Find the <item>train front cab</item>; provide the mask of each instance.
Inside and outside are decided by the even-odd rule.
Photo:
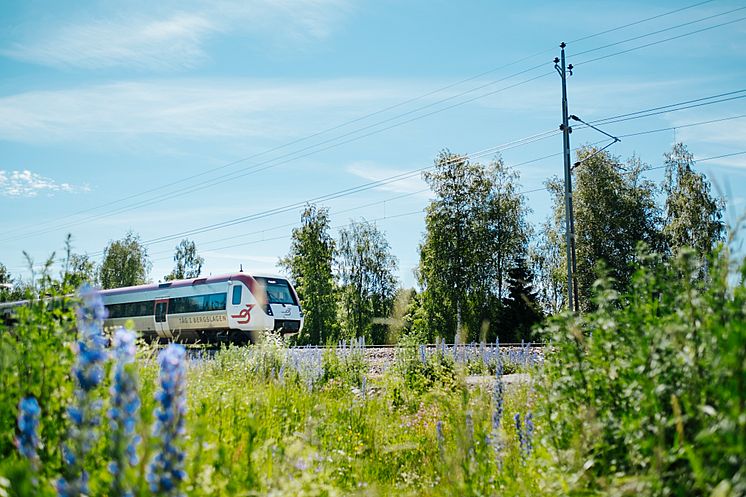
[[[266,276],[258,276],[254,278],[264,287],[264,292],[267,302],[265,308],[265,314],[272,317],[274,321],[272,329],[279,332],[284,335],[292,335],[297,334],[301,331],[303,322],[303,314],[300,306],[298,297],[294,290],[287,280],[283,278]]]
[[[262,286],[253,278],[247,276],[234,278],[228,282],[227,317],[230,330],[240,330],[240,335],[245,335],[252,343],[256,343],[264,330],[271,330],[274,326],[274,319],[265,313],[266,299],[262,291]]]

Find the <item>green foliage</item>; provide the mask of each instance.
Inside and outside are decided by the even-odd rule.
[[[380,344],[385,343],[388,333],[388,327],[386,323],[391,314],[397,287],[397,280],[394,274],[397,268],[397,259],[391,254],[389,245],[384,234],[374,225],[364,221],[340,230],[337,254],[337,268],[340,285],[339,291],[344,334],[348,338],[364,336],[369,343]]]
[[[745,495],[746,483],[742,468],[746,443],[746,283],[746,263],[741,265],[737,284],[731,276],[735,269],[724,250],[708,261],[704,280],[699,255],[683,250],[673,263],[641,251],[636,257],[642,264],[631,277],[629,293],[616,292],[607,278],[596,284],[596,310],[581,316],[563,315],[552,320],[545,331],[547,363],[544,368],[519,366],[527,355],[503,350],[503,358],[514,353],[517,370],[506,361],[506,372],[527,372],[540,387],[504,382],[501,420],[496,426],[497,400],[492,378],[482,375],[478,384],[466,374],[494,375],[493,364],[479,361],[478,347],[421,354],[417,295],[410,295],[412,326],[404,333],[396,364],[381,375],[369,372],[360,346],[331,348],[321,360],[318,348],[288,349],[279,337],[270,337],[257,346],[223,348],[212,357],[189,360],[187,371],[187,419],[183,443],[186,450],[184,492],[191,496],[267,495],[542,496],[571,495]],[[61,469],[60,447],[69,422],[64,410],[71,404],[72,320],[67,304],[55,307],[37,300],[20,310],[17,325],[0,331],[0,495],[54,495],[52,484]],[[149,495],[146,467],[160,444],[152,435],[157,385],[156,347],[141,347],[135,364],[142,404],[136,430],[143,438],[137,449],[140,462],[126,475],[138,496]],[[29,393],[37,397],[42,408],[40,465],[36,469],[21,458],[13,446],[18,400]],[[110,495],[111,480],[107,467],[111,447],[104,436],[93,447],[87,458],[92,496]],[[521,448],[518,434],[525,438],[529,413],[537,426],[532,451]],[[46,291],[58,284],[44,273],[33,281]],[[106,411],[110,376],[106,375],[101,391]],[[305,353],[312,358],[307,367],[298,365]],[[520,431],[513,420],[520,415]]]
[[[147,249],[143,246],[139,236],[129,231],[122,240],[110,241],[104,250],[103,261],[99,270],[100,283],[104,289],[138,285],[146,283],[151,266],[147,253]]]
[[[634,156],[624,164],[607,152],[590,147],[581,148],[577,155],[582,164],[576,168],[573,189],[577,269],[576,273],[581,311],[593,307],[592,289],[599,267],[605,267],[614,281],[613,286],[617,291],[626,291],[637,263],[635,248],[640,241],[669,257],[685,247],[694,248],[703,260],[723,238],[724,228],[722,218],[724,202],[710,194],[711,186],[704,175],[693,171],[694,159],[683,144],[677,143],[665,157],[666,177],[661,188],[642,177],[648,167]],[[567,270],[565,254],[565,206],[563,185],[557,178],[546,183],[554,197],[554,212],[544,227],[542,237],[537,244],[534,259],[539,277],[541,298],[549,312],[556,312],[565,306]],[[665,194],[663,207],[655,201],[660,190]]]
[[[204,264],[204,258],[198,255],[195,242],[184,238],[175,248],[174,260],[175,266],[171,273],[164,277],[165,281],[184,279],[197,278],[201,273],[202,268]]]
[[[661,247],[660,222],[660,208],[655,204],[656,187],[653,183],[641,178],[647,167],[634,157],[624,164],[606,151],[599,151],[592,147],[584,147],[579,150],[577,155],[582,164],[576,168],[573,189],[577,267],[576,274],[580,308],[588,311],[592,306],[592,288],[597,276],[598,264],[605,264],[615,282],[613,287],[619,290],[627,288],[636,262],[636,246],[641,241],[656,249]],[[547,183],[554,196],[554,214],[545,236],[549,239],[545,247],[560,247],[560,251],[547,257],[555,264],[550,273],[555,282],[546,286],[562,287],[562,305],[565,305],[567,270],[565,254],[564,220],[565,216],[564,188],[558,179]]]
[[[561,467],[570,494],[585,489],[601,493],[649,495],[710,495],[717,487],[719,495],[745,495],[746,475],[743,470],[746,445],[746,290],[746,263],[740,267],[741,280],[735,286],[729,285],[729,256],[722,250],[709,263],[708,279],[701,279],[701,259],[693,251],[684,251],[669,265],[658,256],[640,253],[642,264],[632,277],[629,293],[617,293],[608,277],[596,283],[597,310],[581,316],[563,315],[545,329],[551,352],[547,357],[542,418],[549,422],[546,439]]]
[[[693,171],[694,159],[682,143],[676,143],[670,153],[665,154],[666,175],[664,189],[667,195],[665,205],[665,224],[663,231],[669,250],[675,253],[685,247],[691,247],[704,257],[723,239],[724,226],[721,220],[724,207],[724,200],[714,198],[710,193],[710,184],[704,175]]]
[[[359,387],[362,385],[367,369],[363,348],[350,344],[349,346],[339,347],[330,346],[324,351],[323,358],[323,372],[322,383],[336,382],[340,382],[345,385]]]
[[[15,452],[13,440],[15,433],[11,428],[15,426],[19,399],[26,396],[34,396],[45,410],[40,425],[41,437],[45,442],[39,454],[42,464],[54,470],[59,469],[61,461],[60,444],[65,434],[65,416],[72,389],[69,377],[73,359],[70,344],[75,338],[73,307],[72,300],[62,295],[52,293],[51,297],[43,300],[34,298],[25,306],[17,307],[14,311],[14,323],[11,327],[0,324],[0,426],[5,427],[0,434],[0,459],[5,460]],[[46,287],[45,293],[55,291]]]
[[[14,284],[12,276],[4,264],[0,263],[0,302],[5,302],[14,300],[13,297],[13,288]]]
[[[299,344],[310,344],[319,345],[325,343],[329,339],[336,339],[336,312],[335,287],[332,272],[332,266],[335,250],[334,241],[329,233],[330,225],[328,209],[323,208],[319,209],[314,205],[308,205],[301,216],[302,227],[293,229],[290,253],[278,263],[288,270],[293,279],[305,314],[304,321],[304,328],[300,336],[296,339]]]
[[[394,366],[394,371],[402,380],[407,390],[414,392],[416,398],[425,392],[435,388],[443,388],[449,391],[456,390],[463,385],[463,371],[458,371],[453,357],[439,352],[423,357],[424,352],[422,342],[417,342],[417,335],[407,335],[399,344],[396,355],[396,362]]]
[[[92,284],[96,283],[96,270],[94,262],[86,255],[75,253],[72,247],[72,237],[69,233],[65,239],[65,257],[58,261],[54,252],[41,264],[40,271],[29,253],[23,252],[31,276],[29,279],[13,278],[4,265],[0,264],[0,288],[0,302],[13,302],[42,296],[72,294],[84,281]],[[58,280],[52,273],[53,268],[58,263],[62,265]]]
[[[542,321],[543,315],[538,300],[538,296],[533,287],[532,276],[525,260],[520,258],[508,273],[508,296],[504,299],[499,321],[500,329],[504,331],[499,336],[500,341],[517,343],[523,340],[532,341],[532,328]],[[485,338],[489,342],[493,342],[497,334],[491,334]]]
[[[517,192],[517,173],[506,168],[499,158],[486,166],[472,162],[443,150],[435,160],[435,170],[423,175],[437,197],[427,206],[425,238],[420,248],[419,278],[424,290],[422,304],[427,314],[430,331],[429,342],[440,336],[450,338],[456,336],[458,340],[465,342],[479,339],[484,326],[494,319],[495,304],[503,297],[508,271],[516,259],[526,254],[530,229],[525,219],[527,209],[524,197]]]

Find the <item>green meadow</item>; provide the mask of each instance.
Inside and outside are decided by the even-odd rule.
[[[110,463],[120,450],[108,415],[116,397],[114,358],[102,359],[102,380],[85,392],[97,414],[87,426],[91,442],[74,463],[86,473],[89,495],[289,496],[382,495],[416,496],[699,495],[718,497],[746,495],[746,289],[743,282],[746,266],[736,267],[724,251],[703,265],[686,251],[671,264],[647,255],[633,277],[629,293],[616,293],[606,279],[596,282],[595,310],[580,315],[560,314],[542,324],[542,360],[529,360],[525,353],[489,355],[481,365],[459,359],[448,347],[422,349],[414,339],[403,338],[394,361],[381,372],[370,372],[360,345],[323,349],[291,348],[272,336],[256,347],[225,347],[209,358],[187,353],[177,384],[184,401],[183,429],[173,441],[182,477],[169,482],[169,491],[152,490],[152,462],[164,448],[163,429],[155,431],[164,385],[157,347],[138,344],[136,360],[124,369],[135,379],[139,407],[133,413],[136,457],[113,473]],[[0,496],[62,494],[57,484],[61,475],[73,476],[63,450],[77,436],[69,407],[80,403],[81,381],[72,373],[82,354],[73,311],[36,302],[18,311],[17,322],[0,333]],[[30,396],[37,400],[40,410],[34,438],[27,437],[30,425],[19,423],[19,403]]]

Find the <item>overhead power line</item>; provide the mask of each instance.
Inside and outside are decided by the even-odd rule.
[[[743,98],[746,94],[746,89],[738,89],[740,90],[731,91],[670,104],[645,109],[629,113],[621,114],[591,121],[592,124],[601,125],[617,122],[621,122],[624,118],[646,114],[641,117],[647,117],[648,114],[655,111],[664,111],[649,115],[656,115],[659,113],[663,113],[674,110],[682,110],[677,107],[687,106],[683,108],[692,108],[687,105],[705,102],[704,105],[723,102],[733,99]],[[722,97],[734,97],[715,101],[714,100]]]
[[[210,241],[204,243],[212,243],[234,239],[245,236],[254,235],[289,227],[298,226],[299,222],[294,222],[248,233],[244,233]],[[265,238],[221,247],[208,249],[208,251],[216,251],[264,242],[290,238],[290,234],[277,237]],[[336,215],[369,206],[389,202],[429,190],[429,189],[404,194],[384,200],[335,212]],[[725,118],[684,124],[676,127],[682,128],[732,120],[746,117],[746,114]],[[694,164],[733,156],[746,155],[746,150],[732,153],[694,159]],[[367,220],[369,222],[381,221],[421,213],[424,209],[406,213],[386,215],[380,218]],[[619,136],[624,137],[637,136],[674,129],[674,127],[653,129]],[[556,153],[515,164],[506,167],[512,168],[561,155],[561,153]],[[521,195],[550,190],[546,187],[540,187],[516,192]],[[651,171],[666,168],[665,164],[660,166],[646,168],[645,171]],[[28,268],[15,267],[8,270],[17,272]],[[97,252],[89,255],[93,257],[100,256],[104,252]],[[170,251],[159,251],[154,254],[172,253]],[[166,260],[172,257],[154,259],[157,260]]]
[[[580,62],[574,63],[576,67],[583,64],[588,64],[634,51],[664,43],[707,31],[725,26],[746,20],[746,17],[742,17],[737,19],[725,22],[675,36],[659,40],[634,47],[609,54],[585,60]]]
[[[424,213],[425,208],[397,214],[392,214],[376,218],[359,221],[351,221],[350,223],[332,226],[330,229],[335,230],[351,227],[362,222],[373,223],[382,222],[393,219]],[[211,252],[224,250],[273,241],[292,238],[292,234],[288,235],[283,235],[255,240],[247,241],[205,250],[204,252]],[[699,159],[695,159],[695,164],[701,162],[705,162],[722,158],[742,155],[746,155],[746,150],[738,152],[703,158]],[[545,191],[552,191],[547,186],[518,191],[516,195],[525,195]],[[664,165],[644,169],[644,172],[662,169],[667,166]],[[153,260],[160,261],[164,261],[172,258],[170,257],[161,257]],[[282,227],[298,226],[300,224],[295,222]],[[157,253],[172,253],[172,251],[163,251]],[[262,231],[252,233],[261,235]]]
[[[746,114],[729,117],[683,124],[675,127],[661,128],[657,128],[628,134],[618,135],[621,138],[640,136],[680,128],[692,127],[722,122],[744,118]],[[367,207],[383,204],[414,195],[424,193],[430,188],[404,194],[383,200],[368,203],[343,210],[333,212],[337,215]],[[298,223],[289,223],[281,226],[277,226],[266,229],[240,235],[234,235],[209,242],[210,243],[229,240],[244,236],[248,236],[291,226],[297,226]],[[555,153],[533,159],[506,166],[507,168],[512,169],[525,165],[561,155],[561,153]],[[737,153],[700,159],[700,161],[707,161],[729,156],[734,155],[739,155],[742,153]],[[418,173],[431,168],[435,166],[428,166],[428,167],[416,170]],[[522,191],[521,193],[531,193],[538,190]],[[652,167],[650,170],[657,169]]]
[[[636,21],[620,26],[575,39],[568,42],[568,45],[603,35],[647,22],[653,20],[668,16],[677,13],[696,7],[710,3],[715,0],[708,0],[700,2],[694,4],[650,17]]]
[[[479,78],[496,71],[519,63],[549,52],[548,49],[499,67],[442,87],[427,93],[306,136],[262,152],[230,162],[215,168],[190,176],[132,195],[103,204],[92,208],[88,208],[49,222],[55,225],[53,231],[64,229],[92,220],[160,202],[204,188],[217,185],[267,168],[256,169],[256,165],[249,171],[245,171],[236,176],[232,173],[219,178],[223,181],[214,181],[194,186],[187,192],[175,192],[127,207],[122,207],[100,216],[89,217],[79,221],[60,225],[59,221],[104,208],[184,183],[243,162],[308,140],[366,119],[403,106]],[[328,140],[321,143],[328,143],[339,139],[402,117],[485,88],[496,83],[536,69],[541,66],[536,66],[495,81],[490,82],[424,106],[367,126]],[[310,153],[316,153],[360,139],[449,109],[493,94],[504,89],[492,92],[434,111],[334,145]],[[574,43],[670,15],[709,3],[710,1],[700,2],[580,38],[572,41]],[[726,13],[716,15],[656,31],[658,33],[722,15]],[[281,164],[311,155],[309,154],[293,157]],[[279,158],[289,157],[300,152],[296,150]],[[541,75],[518,84],[523,84],[545,76]],[[279,160],[275,158],[258,165],[259,166]],[[31,236],[47,231],[37,231],[26,235]],[[321,144],[316,144],[301,150],[308,150]],[[606,47],[629,41],[629,40],[606,45]],[[643,47],[635,47],[626,51],[636,50]]]
[[[723,12],[706,17],[690,21],[640,35],[635,36],[627,39],[607,44],[602,46],[589,49],[572,54],[573,57],[576,57],[608,48],[659,34],[683,27],[699,23],[736,12],[746,10],[746,6],[745,6]],[[704,30],[711,29],[718,26],[712,26],[704,29]],[[686,36],[694,33],[690,33],[685,35]]]
[[[283,206],[228,220],[218,223],[214,223],[198,228],[147,240],[145,244],[152,244],[172,240],[183,237],[232,226],[276,214],[291,211],[310,203],[326,201],[358,193],[418,175],[433,166],[427,166],[379,180],[352,187]],[[498,147],[492,147],[476,153],[458,156],[447,162],[454,162],[466,159],[475,159],[493,155],[502,149]],[[542,133],[534,136],[553,136]],[[557,134],[553,130],[551,134]]]
[[[219,223],[215,223],[197,228],[144,241],[144,245],[151,245],[167,241],[175,240],[183,237],[213,231],[227,227],[272,216],[278,214],[289,212],[308,204],[332,200],[362,192],[419,175],[426,170],[430,169],[435,166],[428,166],[360,185],[321,196],[280,207],[232,219]],[[461,160],[462,158],[475,159],[493,154],[498,147],[491,147],[483,151],[458,157],[453,160]],[[735,116],[727,118],[686,124],[679,127],[695,126],[716,122],[720,122],[745,117],[743,116]],[[554,157],[560,154],[551,154],[546,156],[512,165],[507,167],[514,168],[548,158]],[[620,135],[620,137],[635,136],[652,133],[660,131],[660,128],[626,135]],[[539,136],[544,134],[534,135]]]
[[[150,244],[162,242],[215,230],[289,211],[310,203],[325,201],[366,191],[393,182],[412,177],[419,174],[424,170],[429,168],[429,166],[382,179],[302,201],[252,214],[197,228],[155,238],[146,242]],[[708,104],[702,100],[727,94],[719,94],[657,107],[597,120],[592,122],[606,123],[608,119],[616,119],[612,122],[618,122],[649,116],[644,113],[665,107],[665,112],[674,112],[688,107],[677,108],[674,106],[697,100],[697,105]],[[549,137],[559,132],[555,130],[540,133],[498,146],[489,148],[468,156],[476,158],[495,153],[506,149],[517,144],[528,144]],[[738,92],[728,92],[729,95]]]

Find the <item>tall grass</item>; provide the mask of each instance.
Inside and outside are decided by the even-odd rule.
[[[642,254],[642,263],[634,276],[629,294],[616,294],[605,279],[597,281],[597,310],[582,316],[564,316],[553,321],[544,331],[549,343],[542,395],[542,419],[547,429],[545,441],[559,470],[561,487],[624,495],[746,495],[746,299],[746,263],[740,266],[736,285],[727,252],[721,251],[703,264],[693,252],[683,252],[669,265],[656,255]]]
[[[729,284],[728,254],[720,253],[703,268],[690,253],[667,265],[653,255],[645,256],[628,294],[615,294],[603,279],[598,284],[597,311],[580,316],[566,315],[550,320],[543,332],[548,345],[541,352],[531,349],[507,350],[477,345],[458,349],[403,342],[394,365],[381,374],[369,374],[361,343],[328,348],[289,348],[276,336],[255,347],[227,347],[208,357],[187,357],[139,344],[135,362],[122,335],[115,341],[116,359],[107,359],[100,385],[91,386],[91,397],[102,401],[94,407],[110,419],[90,428],[98,433],[85,455],[85,473],[90,495],[287,495],[320,496],[347,495],[459,496],[598,495],[697,495],[734,496],[746,494],[744,471],[746,375],[746,291],[742,282]],[[70,346],[75,339],[71,315],[34,305],[20,312],[18,326],[0,331],[0,365],[4,389],[0,393],[0,495],[56,495],[54,482],[66,471],[61,452],[72,424],[67,408],[74,405],[72,369],[81,359]],[[525,372],[529,381],[516,383],[502,373]],[[472,374],[493,375],[490,382],[472,382]],[[121,408],[131,406],[123,418]]]

